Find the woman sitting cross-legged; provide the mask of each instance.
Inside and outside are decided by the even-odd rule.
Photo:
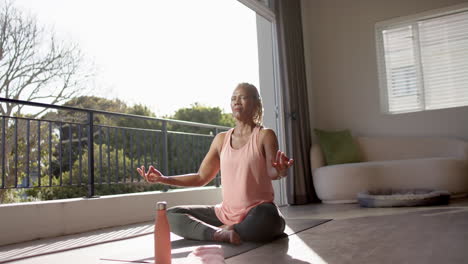
[[[140,174],[148,183],[158,183],[176,186],[203,186],[210,182],[221,169],[222,193],[223,201],[219,204],[211,206],[194,205],[190,206],[178,206],[168,209],[167,213],[172,232],[187,239],[226,242],[239,245],[242,241],[249,241],[264,242],[269,241],[282,234],[285,227],[285,222],[274,202],[274,193],[271,180],[276,180],[287,176],[287,170],[294,162],[278,149],[278,142],[274,131],[261,126],[263,111],[261,99],[255,86],[247,83],[241,83],[235,89],[231,98],[231,109],[236,122],[235,127],[226,132],[220,133],[215,137],[197,173],[173,176],[165,176],[151,165],[146,172],[144,165],[137,169]]]

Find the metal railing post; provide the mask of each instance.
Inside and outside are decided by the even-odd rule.
[[[82,129],[81,125],[78,125],[78,144],[79,162],[79,173],[78,171],[79,178],[78,176],[79,182],[80,187],[82,184],[82,176],[83,178],[82,169]]]
[[[162,168],[164,169],[164,174],[167,175],[169,174],[168,163],[168,136],[167,125],[167,121],[163,121],[162,124],[163,143],[163,164]],[[168,186],[164,184],[163,191],[168,191]]]
[[[41,122],[40,119],[37,123],[37,140],[38,138],[37,145],[37,162],[38,180],[38,185],[40,188],[41,184]]]
[[[30,121],[28,118],[26,125],[26,161],[25,159],[26,165],[26,187],[30,187]]]
[[[87,198],[91,198],[94,197],[95,192],[94,185],[94,141],[93,134],[94,136],[93,112],[89,110],[88,115],[88,140],[87,138],[88,144],[88,194]]]
[[[15,158],[14,162],[15,164],[15,188],[18,188],[18,118],[15,118],[14,138],[14,142]]]
[[[6,130],[5,132],[6,126],[5,117],[2,117],[2,149],[1,153],[2,153],[1,159],[2,167],[2,181],[1,188],[5,188],[6,172],[6,167],[5,169],[6,163]]]

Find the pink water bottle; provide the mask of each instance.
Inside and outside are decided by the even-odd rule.
[[[154,244],[155,262],[157,264],[171,264],[171,248],[170,233],[170,229],[166,213],[167,202],[157,202],[157,214],[155,218]]]

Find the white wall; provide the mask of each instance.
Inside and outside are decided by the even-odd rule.
[[[307,76],[312,127],[333,130],[349,128],[356,135],[422,135],[455,137],[468,140],[468,107],[464,107],[391,115],[381,113],[379,103],[379,93],[374,31],[374,23],[396,17],[404,16],[466,2],[466,0],[314,0],[301,0],[303,22]]]
[[[3,245],[43,238],[72,234],[109,227],[132,224],[154,220],[157,201],[166,201],[169,207],[190,204],[211,205],[221,202],[221,188],[209,187],[201,188],[173,190],[164,193],[158,192],[149,192],[119,195],[104,196],[99,198],[88,199],[76,198],[50,201],[0,205],[0,246]]]

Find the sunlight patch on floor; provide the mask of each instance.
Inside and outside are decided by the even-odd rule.
[[[292,259],[299,260],[307,261],[307,263],[322,264],[327,264],[327,262],[311,248],[298,236],[294,235],[289,237],[288,249],[287,253],[289,256],[293,256]]]

